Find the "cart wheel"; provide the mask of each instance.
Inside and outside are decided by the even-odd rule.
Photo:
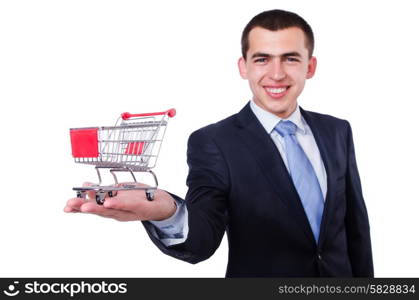
[[[77,191],[77,198],[80,198],[85,199],[86,197],[86,192],[82,191]]]
[[[108,196],[110,197],[114,197],[114,195],[113,191],[108,191]],[[116,192],[115,195],[116,197]]]
[[[97,193],[95,197],[96,201],[97,204],[99,205],[103,205],[103,204],[105,201],[105,197],[104,193]]]
[[[154,198],[154,190],[145,190],[147,200],[152,201]]]

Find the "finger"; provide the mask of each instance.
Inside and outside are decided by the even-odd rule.
[[[107,198],[103,205],[104,207],[109,208],[127,211],[140,211],[148,208],[150,202],[146,198],[144,190],[136,190],[134,191],[119,191],[117,196],[111,198]]]
[[[98,205],[94,203],[85,203],[81,208],[81,212],[93,214],[108,218],[112,218],[119,221],[126,221],[139,220],[139,219],[135,214],[131,212],[112,209],[106,208],[100,205]]]
[[[82,198],[73,198],[68,200],[64,209],[65,212],[75,212],[80,211],[80,206],[86,201]]]
[[[63,210],[64,212],[69,213],[75,213],[80,211],[78,210],[68,206],[65,206]]]
[[[97,214],[103,216],[111,216],[111,214],[110,210],[105,208],[102,206],[92,202],[88,202],[86,203],[80,207],[80,211],[84,213],[88,213]]]

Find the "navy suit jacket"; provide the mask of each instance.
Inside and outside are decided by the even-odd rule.
[[[187,183],[189,189],[184,200],[172,195],[182,201],[186,201],[189,217],[189,233],[185,242],[167,247],[151,234],[151,223],[143,222],[152,240],[164,253],[191,263],[196,263],[210,257],[219,246],[225,231],[228,237],[229,253],[226,277],[373,277],[373,264],[368,217],[362,194],[361,185],[356,163],[351,128],[347,121],[301,109],[302,115],[312,130],[327,172],[327,192],[318,245],[316,243],[299,197],[280,154],[270,136],[262,126],[247,104],[239,113],[219,122],[195,131],[189,138],[187,155],[189,168]]]

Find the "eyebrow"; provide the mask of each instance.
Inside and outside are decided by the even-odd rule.
[[[261,52],[255,52],[251,57],[252,59],[258,57],[264,57],[271,58],[276,56],[274,55]],[[290,56],[296,57],[300,57],[301,59],[302,55],[300,53],[293,51],[295,52],[290,52],[284,53],[280,55],[277,56],[280,57],[292,57]]]

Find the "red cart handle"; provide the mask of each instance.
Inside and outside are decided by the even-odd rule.
[[[125,120],[129,119],[133,117],[153,116],[158,115],[166,115],[166,114],[170,117],[174,117],[176,114],[176,110],[173,108],[166,111],[162,112],[147,113],[133,114],[126,112],[122,113],[121,116],[122,119]]]

